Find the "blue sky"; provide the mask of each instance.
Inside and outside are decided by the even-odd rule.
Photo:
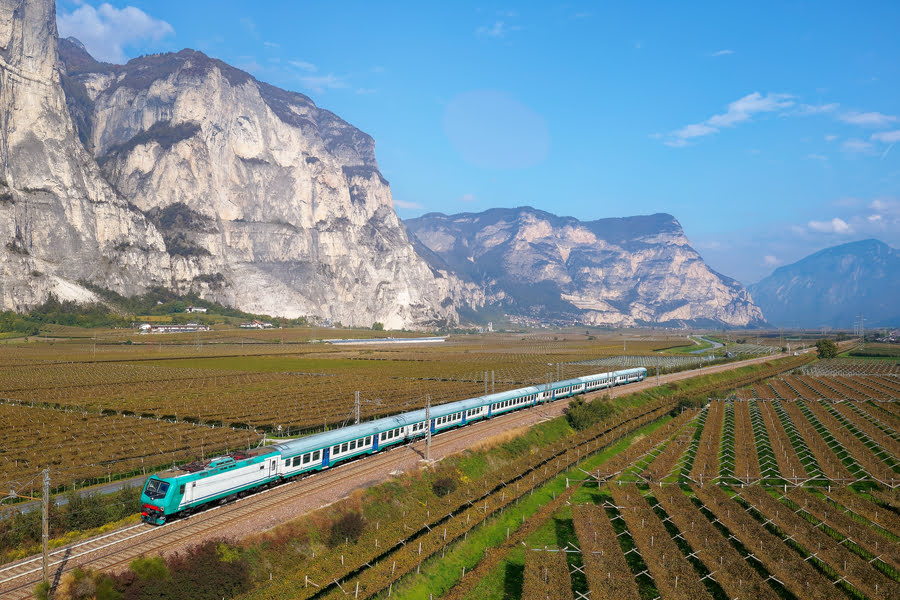
[[[145,53],[194,48],[251,72],[256,78],[305,94],[374,137],[380,168],[391,183],[398,214],[406,218],[434,210],[447,213],[526,205],[583,219],[667,212],[677,217],[694,245],[714,268],[745,283],[757,281],[775,268],[830,245],[873,236],[900,248],[900,143],[900,55],[900,2],[795,2],[753,3],[691,2],[445,3],[170,1],[93,2],[57,0],[60,34],[77,36],[97,58],[119,63]]]

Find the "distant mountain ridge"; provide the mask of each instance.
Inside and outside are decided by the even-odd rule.
[[[769,276],[748,288],[772,325],[790,327],[817,327],[826,326],[846,329],[852,327],[862,312],[867,326],[895,325],[900,323],[900,252],[877,239],[869,239],[826,248],[795,263],[778,268]]]
[[[390,187],[378,168],[374,139],[302,94],[273,87],[226,63],[194,50],[145,55],[117,65],[96,61],[77,39],[58,39],[55,0],[0,0],[0,247],[0,308],[24,311],[44,302],[51,293],[64,300],[97,301],[97,286],[128,297],[158,286],[250,312],[290,317],[307,316],[360,326],[381,322],[388,328],[454,327],[462,315],[478,320],[484,306],[547,320],[603,325],[750,326],[762,323],[762,314],[739,283],[712,271],[690,245],[675,217],[665,214],[583,222],[526,207],[452,216],[430,214],[403,224],[395,211]]]
[[[663,325],[755,326],[764,323],[762,314],[741,284],[710,269],[690,244],[677,220],[668,213],[582,222],[572,217],[562,217],[527,206],[513,209],[497,208],[478,213],[444,214],[433,212],[405,222],[417,239],[459,275],[485,288],[486,301],[517,313],[539,317],[562,317],[585,323],[616,326]]]

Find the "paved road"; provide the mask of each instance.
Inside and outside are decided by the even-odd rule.
[[[83,488],[77,491],[80,496],[85,497],[96,493],[101,494],[110,494],[125,488],[144,486],[143,485],[148,476],[143,475],[132,478],[115,481],[110,483],[97,485]],[[41,501],[30,501],[4,507],[0,514],[0,519],[6,518],[15,512],[28,513],[34,510],[39,510],[41,505]],[[53,496],[53,501],[56,506],[62,506],[68,503],[68,493]]]

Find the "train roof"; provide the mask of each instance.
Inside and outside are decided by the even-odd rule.
[[[274,452],[271,446],[266,446],[244,451],[238,451],[228,454],[186,464],[177,466],[155,474],[156,478],[167,478],[178,477],[213,469],[224,464],[231,464],[241,461],[271,454]]]
[[[332,446],[351,440],[377,435],[382,432],[424,421],[426,416],[425,408],[378,419],[271,445],[266,448],[279,452],[285,458]],[[473,398],[432,406],[429,413],[432,419],[506,400],[517,398],[525,395],[536,394],[546,390],[546,384],[504,391]],[[611,376],[638,374],[647,370],[641,367],[597,374],[551,383],[553,389],[584,383],[588,383]]]

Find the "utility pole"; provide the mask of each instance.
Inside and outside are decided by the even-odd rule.
[[[355,424],[360,424],[360,392],[357,390],[355,393]]]
[[[425,409],[426,423],[426,438],[425,461],[430,463],[431,459],[430,457],[431,441],[431,430],[430,407],[430,393],[426,397],[426,405]]]
[[[488,388],[487,371],[484,371],[484,395],[486,396],[488,393]]]
[[[658,354],[657,356],[656,379],[657,379],[656,385],[659,386],[660,384],[660,358]]]
[[[495,393],[495,372],[493,369],[491,372],[491,394]]]
[[[49,521],[50,487],[50,482],[49,469],[43,469],[43,476],[42,513],[42,563],[43,581],[46,585],[49,581],[48,571],[49,567],[48,562]]]

